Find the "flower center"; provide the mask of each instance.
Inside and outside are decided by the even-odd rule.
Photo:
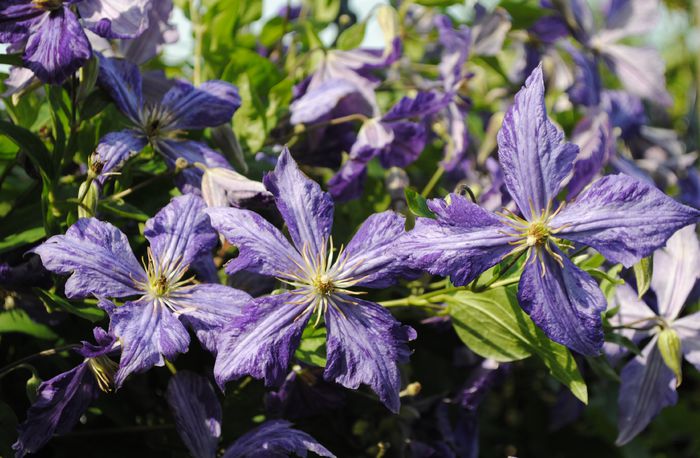
[[[164,265],[156,257],[148,247],[148,260],[144,263],[144,267],[147,277],[147,282],[135,282],[137,287],[145,293],[155,299],[166,299],[176,290],[191,284],[195,283],[194,277],[187,278],[183,278],[189,267],[175,260]]]
[[[324,273],[319,275],[313,279],[312,283],[317,293],[322,296],[326,296],[330,295],[334,292],[335,288],[333,281],[328,274]]]
[[[551,231],[547,225],[545,221],[539,221],[539,220],[529,224],[525,233],[525,239],[527,247],[539,247],[543,246],[546,242],[551,233]]]
[[[38,8],[48,11],[58,10],[63,4],[63,0],[33,0],[34,5]]]
[[[105,392],[111,392],[113,389],[115,375],[119,367],[118,364],[105,355],[101,355],[93,358],[87,358],[87,363],[89,368],[94,375],[100,389]]]

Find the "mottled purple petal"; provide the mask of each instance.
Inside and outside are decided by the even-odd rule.
[[[570,30],[562,16],[556,15],[549,15],[540,18],[530,27],[529,32],[545,43],[548,44],[553,44],[558,40],[570,36]]]
[[[601,111],[585,117],[577,124],[572,135],[572,142],[579,146],[579,154],[574,162],[572,178],[568,185],[569,198],[578,195],[601,171],[616,149],[611,125],[607,113]]]
[[[540,260],[533,252],[523,272],[518,292],[518,298],[522,307],[549,338],[585,355],[599,355],[604,341],[601,314],[606,308],[606,300],[596,281],[576,266],[559,249],[553,248],[562,259],[563,268],[548,253],[543,253]]]
[[[163,129],[178,130],[203,129],[207,127],[213,127],[230,122],[233,115],[240,105],[241,101],[237,88],[231,84],[223,81],[214,80],[203,83],[196,88],[187,82],[179,81],[165,94],[161,104],[164,110],[168,112],[170,122]]]
[[[363,148],[360,157],[352,158],[343,164],[336,174],[328,182],[328,190],[336,201],[344,201],[356,198],[362,195],[364,188],[364,183],[367,173],[367,161],[373,157],[375,150],[371,148]]]
[[[169,20],[173,10],[173,5],[172,0],[160,0],[156,2],[151,2],[151,6],[148,13],[148,28],[136,38],[128,40],[123,40],[120,45],[122,55],[129,61],[139,64],[143,64],[157,55],[162,49],[165,44],[175,43],[179,39],[179,34],[175,25],[170,23]]]
[[[131,250],[127,237],[118,229],[109,223],[103,222],[92,217],[79,220],[67,230],[66,235],[55,235],[32,251],[40,256],[45,267],[54,273],[72,274],[65,286],[66,296],[70,298],[94,295],[108,297],[124,297],[139,294],[135,282],[146,282],[146,274]]]
[[[447,97],[436,92],[420,92],[414,97],[403,96],[382,118],[382,122],[391,122],[411,118],[422,118],[434,114],[446,106],[450,101],[452,96]]]
[[[144,235],[149,241],[151,249],[160,266],[167,272],[172,272],[182,265],[187,266],[210,252],[217,243],[217,236],[210,223],[209,218],[203,211],[206,207],[202,199],[196,196],[189,194],[173,198],[169,204],[162,209],[152,218],[147,221],[144,230]]]
[[[504,171],[506,184],[510,193],[524,215],[529,219],[533,210],[538,215],[557,194],[564,179],[570,172],[578,150],[577,146],[565,141],[563,133],[548,119],[544,99],[544,86],[541,64],[533,72],[528,78],[524,87],[516,94],[514,103],[507,112],[504,118],[502,127],[498,134],[499,159]]]
[[[445,170],[449,172],[454,171],[465,157],[469,141],[468,131],[466,122],[467,112],[467,106],[463,103],[453,102],[449,104],[444,112],[445,120],[447,124],[447,129],[449,141],[445,143],[444,152],[444,157],[441,163]]]
[[[492,11],[485,14],[478,14],[472,28],[473,44],[472,52],[476,55],[487,56],[494,56],[502,50],[504,41],[507,33],[511,28],[511,22],[509,13],[504,8],[497,8]]]
[[[232,274],[241,270],[246,270],[268,276],[282,277],[291,273],[296,272],[303,263],[301,257],[277,228],[256,213],[249,210],[219,207],[204,210],[210,217],[212,226],[230,243],[236,246],[239,251],[238,257],[230,261],[226,266],[226,272]]]
[[[95,151],[95,159],[101,165],[100,176],[100,181],[104,182],[108,177],[107,173],[118,171],[128,159],[141,152],[147,143],[147,139],[134,130],[124,130],[119,132],[113,132],[109,133],[102,138],[98,144]]]
[[[426,144],[428,135],[424,124],[404,121],[386,123],[393,133],[393,141],[379,152],[379,158],[381,165],[385,168],[394,167],[406,167],[415,161],[421,154]]]
[[[471,32],[466,26],[462,26],[457,30],[454,29],[451,21],[446,15],[436,15],[434,21],[435,25],[439,33],[439,40],[444,48],[439,66],[440,76],[442,77],[444,86],[449,91],[453,90],[461,81],[464,77],[464,65],[468,57],[472,41]]]
[[[276,204],[286,223],[291,237],[296,247],[301,252],[306,246],[311,255],[315,256],[323,251],[331,231],[333,219],[333,202],[329,194],[321,190],[319,184],[309,178],[302,173],[286,147],[281,154],[273,172],[266,175],[264,179],[265,185],[275,198]]]
[[[393,412],[397,413],[400,406],[399,392],[401,385],[400,373],[397,364],[407,363],[410,352],[407,342],[416,338],[416,333],[411,327],[402,325],[396,321],[388,310],[374,303],[342,295],[335,296],[325,315],[327,331],[327,362],[324,372],[324,379],[334,381],[350,389],[356,389],[362,384],[369,385],[383,403]]]
[[[700,370],[700,311],[679,319],[672,324],[672,328],[676,331],[681,339],[682,345],[682,351],[687,361],[695,366],[696,370]]]
[[[25,0],[4,0],[0,6],[0,43],[16,43],[25,40],[36,23],[41,21],[43,16],[48,14],[47,12],[37,8],[33,2]]]
[[[178,371],[169,381],[166,393],[167,400],[174,417],[177,431],[192,456],[196,458],[215,458],[221,433],[222,413],[221,405],[211,385],[207,379],[190,371]]]
[[[77,6],[82,21],[86,28],[105,38],[133,38],[144,32],[148,26],[147,8],[150,6],[148,0],[81,0]]]
[[[641,356],[637,356],[624,367],[621,373],[621,382],[618,400],[618,425],[619,433],[616,441],[616,445],[623,445],[631,440],[646,427],[651,420],[663,408],[676,403],[678,396],[675,389],[675,378],[672,371],[667,367],[657,348],[655,337],[644,349]]]
[[[334,457],[334,455],[309,435],[304,432],[291,428],[292,423],[282,420],[270,420],[240,437],[231,447],[227,449],[222,458],[282,458],[294,455],[306,458],[308,450],[320,456],[327,457]]]
[[[91,46],[75,14],[67,6],[63,6],[58,9],[44,15],[39,23],[34,26],[34,32],[30,35],[25,49],[24,60],[26,66],[32,70],[38,78],[47,83],[61,83],[83,65],[92,55]]]
[[[99,392],[96,382],[87,364],[83,363],[72,369],[42,383],[38,388],[36,400],[27,412],[27,419],[18,428],[19,437],[13,447],[16,452],[16,457],[21,458],[28,453],[35,453],[47,443],[55,433],[61,434],[68,432],[76,425],[91,403],[97,396]]]
[[[255,299],[246,306],[240,317],[236,318],[221,332],[214,372],[217,383],[222,389],[226,382],[248,375],[260,379],[264,378],[267,386],[280,384],[286,375],[289,363],[300,341],[301,335],[311,315],[308,302],[303,300],[303,296],[289,293],[266,296]]]
[[[307,91],[303,96],[293,102],[290,106],[291,117],[290,122],[293,124],[312,123],[329,114],[338,104],[340,100],[358,91],[357,86],[351,82],[344,79],[329,79],[319,85],[311,91]]]
[[[611,261],[630,267],[642,258],[648,256],[656,249],[664,245],[667,239],[677,230],[696,221],[700,212],[675,201],[650,184],[623,174],[604,176],[582,192],[575,201],[571,203],[552,220],[552,227],[563,228],[558,236],[593,247]]]
[[[141,112],[143,106],[142,83],[142,79],[138,67],[130,62],[123,60],[111,58],[106,58],[98,53],[100,64],[98,77],[98,81],[101,87],[108,92],[121,112],[125,114],[133,123],[140,124]]]
[[[418,218],[414,229],[406,234],[396,245],[396,252],[406,256],[406,264],[413,268],[426,270],[433,274],[450,277],[451,281],[458,286],[466,285],[480,274],[502,260],[514,248],[508,243],[515,239],[502,233],[509,229],[498,217],[459,195],[451,193],[449,203],[441,199],[429,200],[429,206],[438,219]]]
[[[178,159],[183,159],[187,161],[188,167],[177,174],[175,180],[182,193],[189,194],[201,194],[201,181],[203,172],[196,164],[201,164],[207,167],[220,167],[229,169],[230,165],[223,155],[215,151],[205,144],[197,141],[173,139],[158,139],[155,144],[155,148],[161,155],[164,159],[167,165],[172,169],[176,169]]]
[[[93,358],[105,355],[114,350],[117,339],[99,326],[92,329],[94,338],[97,343],[95,344],[85,341],[81,341],[82,346],[74,350],[84,358]]]
[[[172,359],[177,355],[187,351],[190,340],[189,334],[183,325],[162,302],[156,303],[148,299],[144,298],[134,302],[128,302],[121,306],[114,308],[110,313],[110,332],[119,338],[122,345],[122,350],[119,368],[115,376],[115,386],[120,387],[126,378],[133,372],[144,372],[155,366],[164,366],[164,358]]]
[[[598,61],[594,56],[590,56],[566,41],[565,48],[571,55],[575,65],[574,83],[567,91],[571,100],[575,104],[591,107],[595,107],[600,103],[600,99],[602,88],[602,84],[598,67]]]

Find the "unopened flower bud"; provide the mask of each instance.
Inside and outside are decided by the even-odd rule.
[[[665,328],[658,335],[657,347],[665,363],[673,372],[676,377],[676,386],[680,385],[682,381],[682,354],[681,341],[676,331],[670,328]]]
[[[86,218],[95,216],[99,200],[99,190],[95,181],[89,179],[81,184],[78,194],[79,198],[78,213],[78,218]]]

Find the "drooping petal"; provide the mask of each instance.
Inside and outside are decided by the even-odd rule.
[[[202,211],[207,207],[202,199],[192,194],[176,197],[153,217],[146,222],[144,236],[148,239],[153,254],[164,271],[169,273],[175,271],[180,266],[188,266],[203,256],[211,252],[217,242],[216,234],[210,223],[209,217]]]
[[[277,228],[253,211],[241,209],[219,207],[204,210],[210,217],[212,226],[230,243],[238,248],[240,254],[226,265],[226,272],[232,274],[241,270],[245,270],[268,276],[285,277],[299,270],[299,266],[304,264],[301,257]]]
[[[683,227],[696,221],[700,212],[675,201],[650,184],[623,174],[604,176],[586,189],[558,215],[551,222],[552,227],[561,229],[558,236],[593,247],[611,261],[630,267],[641,259],[663,245],[674,232]]]
[[[251,296],[242,291],[221,284],[199,284],[179,289],[169,295],[168,302],[177,312],[181,320],[194,329],[199,340],[211,352],[216,352],[216,338],[223,327],[232,321],[235,317],[240,316],[244,305],[251,300]]]
[[[439,33],[439,40],[444,48],[439,66],[440,75],[446,90],[451,91],[459,84],[464,77],[465,72],[464,65],[468,57],[471,46],[472,39],[471,32],[466,26],[462,26],[457,30],[455,30],[449,17],[444,15],[437,15],[434,20],[435,25]]]
[[[675,389],[675,378],[673,373],[666,365],[657,348],[655,337],[647,345],[640,356],[636,357],[625,366],[621,373],[621,382],[618,400],[618,425],[619,433],[616,441],[616,445],[624,445],[640,433],[659,412],[663,408],[676,403],[678,396]]]
[[[54,435],[69,432],[77,423],[99,392],[97,384],[87,364],[83,363],[76,367],[49,380],[42,382],[37,391],[37,398],[28,411],[26,420],[18,428],[19,437],[12,448],[16,451],[16,457],[21,458],[28,453],[35,453],[47,443]]]
[[[0,97],[10,97],[14,95],[20,95],[34,83],[38,82],[34,74],[30,69],[22,67],[11,67],[9,71],[9,76],[2,81],[6,89],[4,92],[0,94]]]
[[[175,25],[169,22],[173,9],[173,4],[172,0],[160,0],[157,2],[153,2],[148,13],[148,28],[141,34],[137,37],[129,40],[123,40],[120,44],[121,54],[129,61],[138,64],[143,64],[157,55],[161,50],[165,44],[175,43],[179,39],[179,34]]]
[[[169,381],[166,393],[167,400],[174,417],[177,431],[192,456],[196,458],[216,458],[217,447],[221,434],[222,410],[221,405],[211,385],[207,379],[190,371],[178,371]]]
[[[406,234],[396,245],[396,253],[406,255],[405,263],[412,268],[426,270],[434,275],[450,276],[451,281],[458,286],[467,284],[478,275],[499,262],[514,248],[508,242],[515,241],[514,237],[504,234],[509,229],[498,217],[459,195],[451,193],[449,204],[446,200],[438,199],[429,201],[430,208],[436,215],[437,219],[417,218],[415,228]]]
[[[217,384],[223,389],[226,382],[247,375],[260,379],[264,379],[267,386],[280,384],[286,375],[289,363],[299,343],[303,331],[311,315],[308,303],[299,295],[288,293],[264,296],[251,301],[242,312],[240,316],[234,319],[220,334],[220,339],[217,346],[218,350],[214,371]]]
[[[627,284],[616,286],[614,297],[609,305],[609,309],[618,307],[617,313],[609,319],[610,324],[614,326],[630,326],[634,328],[643,328],[654,323],[656,316],[655,312],[643,301],[638,297],[638,293],[631,287]],[[617,361],[629,352],[625,347],[612,342],[605,342],[604,347],[604,353],[613,362]],[[650,331],[625,328],[615,329],[615,332],[629,339],[636,344],[650,335]]]
[[[213,127],[230,122],[233,115],[242,102],[236,86],[223,81],[213,80],[204,82],[198,87],[194,87],[189,82],[178,81],[165,95],[161,103],[163,109],[168,112],[170,122],[162,128],[169,130],[180,130],[203,129],[207,127]]]
[[[500,52],[503,48],[503,43],[509,30],[511,29],[511,18],[509,13],[503,8],[497,8],[489,12],[480,4],[476,4],[475,9],[477,12],[472,30],[473,42],[473,47],[472,51],[475,55],[484,56],[494,56]]]
[[[154,366],[164,366],[164,358],[173,359],[176,355],[187,351],[190,340],[188,332],[180,321],[161,303],[144,298],[134,302],[128,302],[121,306],[113,308],[110,312],[110,332],[119,338],[122,345],[122,350],[119,368],[115,376],[115,386],[120,387],[126,378],[133,372],[139,373],[146,371]]]
[[[374,303],[339,294],[332,299],[325,316],[327,331],[327,362],[324,372],[324,379],[334,381],[350,389],[356,389],[362,384],[369,385],[383,403],[393,412],[397,413],[400,406],[399,394],[401,381],[398,364],[407,363],[410,353],[407,342],[416,338],[415,330],[396,321],[388,310]]]
[[[564,179],[570,172],[575,158],[578,152],[578,146],[565,141],[563,132],[556,127],[548,118],[544,101],[544,85],[541,64],[529,76],[523,88],[516,94],[514,103],[507,111],[497,137],[499,150],[499,159],[504,171],[506,185],[511,195],[522,212],[528,219],[533,216],[531,209],[538,215],[557,194]]]
[[[202,177],[201,188],[203,198],[209,207],[229,207],[227,206],[239,207],[249,203],[265,203],[272,200],[272,195],[269,193],[261,182],[252,180],[232,170],[220,167],[214,167],[205,169]]]
[[[189,194],[201,194],[201,182],[203,173],[201,169],[197,164],[200,164],[206,167],[218,167],[230,169],[230,165],[224,156],[220,153],[212,149],[204,143],[196,141],[173,139],[158,139],[155,143],[155,149],[161,154],[168,166],[172,169],[178,168],[178,159],[183,159],[187,162],[188,167],[180,171],[176,176],[175,180],[182,193]]]
[[[676,331],[681,339],[682,345],[682,350],[685,357],[688,362],[694,365],[697,370],[700,370],[700,311],[679,319],[672,324],[672,328]]]
[[[54,273],[72,274],[65,286],[66,296],[70,298],[94,295],[104,297],[124,297],[141,294],[135,282],[146,282],[146,274],[131,250],[127,237],[118,229],[109,223],[100,221],[94,218],[87,218],[79,220],[67,230],[66,235],[55,235],[32,251],[40,256],[45,267]]]
[[[568,185],[568,198],[578,195],[601,171],[614,152],[615,144],[611,125],[607,113],[601,111],[584,118],[575,127],[571,141],[579,146],[580,152],[574,163],[572,178]]]
[[[602,88],[602,83],[598,69],[598,59],[580,50],[568,42],[564,42],[564,47],[571,56],[575,64],[574,81],[573,85],[567,89],[569,97],[574,104],[578,104],[589,107],[599,106]]]
[[[632,35],[641,35],[652,31],[659,19],[659,0],[612,0],[609,4],[606,13],[606,22],[605,29],[602,33],[612,39],[609,34],[615,34],[614,39],[620,39]]]
[[[329,79],[321,84],[313,90],[306,93],[290,105],[290,111],[291,115],[290,122],[293,124],[312,123],[331,113],[343,98],[359,92],[356,85],[344,79]]]
[[[4,0],[0,6],[0,43],[17,43],[27,39],[33,26],[42,20],[42,16],[48,14],[47,12],[38,8],[31,2],[24,0]]]
[[[92,56],[92,50],[89,42],[75,14],[67,6],[63,6],[45,15],[44,15],[39,23],[34,26],[34,32],[30,35],[25,49],[24,60],[27,67],[31,69],[38,78],[47,83],[61,83],[83,65]]]
[[[540,260],[533,252],[521,276],[518,297],[521,306],[549,338],[585,355],[597,355],[601,350],[604,340],[601,316],[607,305],[605,297],[593,278],[573,264],[556,246],[554,251],[562,258],[563,268],[548,254],[543,252]]]
[[[657,295],[657,306],[659,314],[667,320],[673,320],[679,315],[700,275],[700,246],[698,242],[695,225],[690,225],[681,229],[668,239],[665,247],[654,252],[653,259],[653,272],[651,286]]]
[[[411,164],[419,157],[423,150],[427,141],[428,134],[423,123],[402,121],[387,123],[387,125],[393,133],[393,141],[379,152],[379,161],[384,168],[397,167],[405,167]]]
[[[78,353],[85,358],[93,358],[105,355],[115,350],[118,345],[114,345],[117,343],[117,338],[98,326],[93,329],[93,334],[96,344],[85,341],[81,341],[82,346],[74,350]]]
[[[330,234],[333,221],[333,202],[329,194],[321,190],[320,185],[302,173],[286,147],[281,154],[273,172],[266,175],[263,181],[268,190],[273,194],[276,204],[286,223],[291,237],[298,250],[302,252],[306,245],[312,257],[322,253]]]
[[[137,132],[133,130],[124,130],[119,132],[113,132],[109,133],[102,138],[98,144],[95,151],[95,159],[101,166],[99,175],[99,179],[103,184],[107,179],[109,173],[118,171],[126,161],[143,150],[147,143],[146,138],[142,136]]]
[[[439,111],[446,106],[451,101],[452,97],[443,95],[436,92],[427,92],[421,91],[414,97],[404,96],[381,118],[382,122],[393,122],[403,120],[410,118],[423,118],[433,114]]]
[[[335,456],[308,434],[302,431],[293,429],[291,423],[283,420],[269,420],[242,436],[227,449],[222,458],[284,458],[292,455],[306,457],[309,450],[317,455],[330,458]]]
[[[148,0],[83,0],[76,4],[84,25],[93,32],[105,38],[120,38],[124,39],[133,38],[144,32],[149,25],[147,11],[149,4]]]
[[[454,171],[462,161],[466,153],[469,142],[469,136],[466,122],[467,112],[467,108],[466,104],[458,102],[453,102],[449,104],[444,112],[445,120],[447,124],[448,137],[450,141],[446,142],[444,149],[444,157],[441,163],[445,170],[449,172]]]
[[[141,112],[143,106],[142,83],[141,75],[137,66],[127,61],[113,58],[107,58],[98,53],[100,64],[98,77],[98,81],[100,85],[111,97],[121,112],[125,114],[134,124],[140,124]]]

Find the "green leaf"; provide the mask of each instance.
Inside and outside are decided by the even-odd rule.
[[[98,203],[98,208],[103,211],[111,213],[118,216],[143,222],[147,221],[150,216],[138,208],[125,202],[121,201],[117,202],[104,200]]]
[[[314,19],[321,22],[328,23],[333,21],[337,18],[340,11],[340,0],[309,0],[310,5],[309,10],[312,14]]]
[[[51,309],[58,309],[75,315],[93,322],[101,321],[105,316],[105,312],[97,307],[91,306],[77,306],[52,292],[38,288],[34,288],[33,290],[46,306]]]
[[[326,340],[326,328],[315,328],[311,325],[307,326],[302,335],[302,339],[300,345],[295,353],[295,358],[302,362],[320,367],[324,367],[326,364],[326,350],[325,346]]]
[[[636,355],[641,355],[641,352],[636,344],[628,338],[620,334],[616,333],[611,330],[605,330],[605,341],[608,342],[613,343],[626,349]]]
[[[641,298],[648,290],[651,284],[651,279],[653,271],[653,266],[652,257],[650,256],[642,259],[633,267],[637,287],[638,297]]]
[[[336,43],[337,48],[343,50],[349,50],[357,48],[362,42],[364,38],[366,29],[366,23],[363,21],[352,25],[343,31],[339,36]]]
[[[42,141],[34,134],[25,128],[0,120],[0,132],[8,137],[24,151],[47,183],[51,181],[50,177],[53,177],[53,165],[50,153]]]
[[[19,54],[0,54],[0,64],[22,67],[24,66],[23,64],[22,55],[18,53]]]
[[[406,201],[409,209],[414,215],[422,217],[431,218],[435,219],[435,214],[431,211],[427,205],[427,200],[416,191],[410,188],[406,188],[405,193]]]
[[[16,332],[30,335],[37,338],[48,340],[54,340],[58,338],[51,328],[45,325],[33,321],[25,311],[21,309],[12,309],[0,313],[0,333]]]
[[[577,398],[587,404],[587,387],[570,352],[563,346],[548,339],[519,306],[514,287],[493,289],[480,293],[461,291],[448,300],[453,326],[461,340],[473,351],[483,357],[490,358],[500,362],[506,362],[524,359],[534,354],[540,358],[553,376],[568,387]]]
[[[30,244],[42,239],[46,234],[45,229],[42,225],[41,227],[36,227],[14,234],[8,236],[0,241],[0,253],[6,252],[25,245]]]
[[[682,361],[681,340],[676,331],[670,328],[665,328],[658,334],[657,347],[665,363],[669,367],[676,377],[676,386],[680,385],[682,381]]]

